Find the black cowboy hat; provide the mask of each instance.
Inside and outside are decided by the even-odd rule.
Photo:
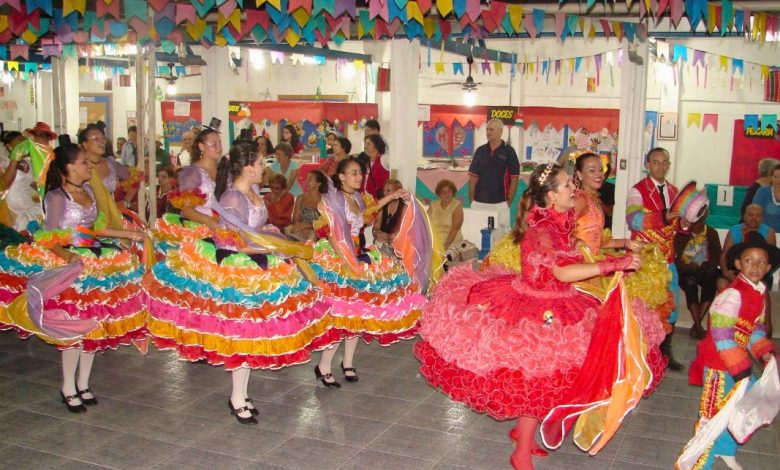
[[[765,250],[769,257],[769,261],[772,267],[770,272],[774,271],[780,264],[780,249],[773,245],[768,244],[764,237],[754,230],[746,234],[743,242],[733,245],[729,250],[727,256],[727,264],[730,269],[736,269],[735,262],[747,248],[760,248]]]

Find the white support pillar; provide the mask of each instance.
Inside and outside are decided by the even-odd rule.
[[[203,68],[201,101],[202,105],[202,119],[207,125],[213,116],[221,120],[221,136],[223,152],[227,153],[230,147],[229,135],[228,108],[232,90],[228,87],[220,85],[220,74],[228,70],[229,52],[227,47],[212,47],[203,51],[202,56],[208,66]]]
[[[79,86],[78,63],[75,58],[63,59],[52,57],[52,96],[53,120],[51,124],[55,133],[60,134],[68,133],[74,135],[78,132],[79,124]],[[37,114],[40,118],[45,120],[42,114]]]
[[[146,72],[147,88],[145,108],[142,110],[146,113],[145,120],[145,136],[143,148],[148,149],[148,156],[146,170],[148,176],[147,180],[148,184],[146,196],[149,216],[149,221],[154,221],[157,217],[156,199],[157,189],[156,152],[157,119],[156,84],[155,76],[157,71],[155,47],[150,47],[144,55],[146,60]]]
[[[615,237],[627,237],[629,233],[626,222],[626,198],[631,187],[643,177],[644,160],[643,149],[646,102],[648,59],[648,51],[646,43],[641,43],[635,53],[643,60],[643,65],[639,65],[629,60],[626,53],[621,72],[621,87],[618,156],[612,230]]]
[[[419,40],[393,39],[390,45],[391,54],[390,113],[390,126],[388,130],[383,129],[383,135],[388,140],[391,169],[397,170],[397,177],[406,189],[413,191],[416,185],[416,174],[418,154],[417,144],[418,136],[417,125],[418,81],[419,71],[418,66]]]

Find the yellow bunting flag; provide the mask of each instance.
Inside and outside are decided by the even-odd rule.
[[[701,128],[701,121],[702,117],[701,113],[688,113],[687,127],[691,127],[691,125],[695,125],[697,127]]]
[[[494,73],[497,75],[499,75],[503,73],[503,63],[498,61],[493,64],[494,68]]]
[[[293,18],[299,26],[303,27],[309,19],[310,17],[309,13],[303,8],[297,8],[292,14]],[[237,8],[236,11],[240,11]]]
[[[206,26],[206,22],[203,18],[198,18],[195,23],[187,22],[185,24],[185,30],[194,40],[199,41],[203,35],[205,31]]]
[[[6,63],[9,71],[10,71],[14,70],[18,72],[19,70],[19,62],[17,61],[9,61]]]
[[[288,29],[285,36],[286,41],[290,46],[294,48],[298,43],[300,41],[300,37],[292,28],[288,28]]]
[[[717,17],[716,12],[716,6],[710,2],[708,5],[708,9],[707,28],[708,33],[712,33],[715,30]]]
[[[440,16],[444,17],[451,13],[453,9],[453,0],[436,0],[436,6]]]
[[[32,45],[33,44],[37,41],[38,37],[38,36],[28,29],[29,30],[26,30],[22,33],[21,38],[23,40],[28,44]]]
[[[216,46],[223,47],[228,45],[228,41],[221,32],[217,32],[217,33],[214,39],[214,43]]]
[[[417,2],[415,1],[409,1],[406,5],[407,19],[413,19],[421,24],[427,24],[428,19],[424,17]],[[428,38],[432,37],[433,33],[428,34],[428,29],[424,28],[424,29]],[[431,23],[433,20],[431,18]]]
[[[8,28],[9,24],[8,16],[6,15],[0,15],[0,32],[4,31]]]
[[[359,59],[357,59],[353,61],[353,67],[356,72],[358,71],[362,71],[364,68],[364,61]]]
[[[761,71],[762,79],[768,79],[770,70],[769,66],[765,65],[761,65]]]
[[[442,62],[439,62],[435,63],[435,71],[437,75],[445,73],[444,72],[444,65]]]
[[[267,1],[265,0],[256,0],[256,6],[259,7],[265,3]]]
[[[523,17],[523,9],[521,5],[509,4],[508,9],[510,22],[515,33],[519,33],[521,30],[521,25]]]
[[[588,31],[587,36],[590,39],[594,39],[596,36],[596,29],[594,24],[592,23],[594,22],[590,22],[590,26]]]
[[[268,3],[278,10],[281,11],[281,0],[266,0],[267,2]]]
[[[86,7],[86,0],[63,0],[63,17],[64,17],[75,11],[79,12],[83,15],[85,11]]]
[[[426,37],[430,39],[435,34],[436,26],[436,20],[431,17],[425,17],[423,23],[423,30]],[[409,2],[407,5],[407,11],[409,5],[416,2]],[[420,7],[417,7],[418,12]]]
[[[724,56],[719,56],[719,62],[721,71],[722,70],[728,70],[728,57]]]

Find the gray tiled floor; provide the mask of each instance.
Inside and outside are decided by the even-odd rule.
[[[226,404],[230,391],[230,376],[218,367],[180,362],[173,354],[151,351],[145,358],[129,347],[97,357],[91,385],[101,402],[82,416],[68,413],[58,399],[59,356],[55,349],[35,339],[20,341],[13,333],[1,333],[0,338],[0,468],[59,468],[82,469],[112,468],[197,469],[507,469],[512,446],[507,436],[512,422],[498,422],[452,402],[431,387],[417,374],[417,364],[409,341],[386,348],[361,345],[357,359],[361,381],[334,392],[316,384],[310,364],[278,371],[253,372],[249,389],[260,411],[258,426],[241,426],[229,415]],[[644,400],[609,445],[594,458],[578,451],[569,440],[547,459],[537,459],[537,469],[632,469],[669,468],[691,435],[697,409],[700,389],[688,386],[685,373],[671,373],[651,398]],[[776,425],[758,432],[737,456],[746,469],[780,469],[780,429]],[[673,343],[678,357],[692,360],[695,343],[681,330]]]

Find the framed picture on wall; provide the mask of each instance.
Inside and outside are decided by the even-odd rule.
[[[659,112],[658,137],[659,140],[677,140],[678,124],[678,113],[668,112]]]

